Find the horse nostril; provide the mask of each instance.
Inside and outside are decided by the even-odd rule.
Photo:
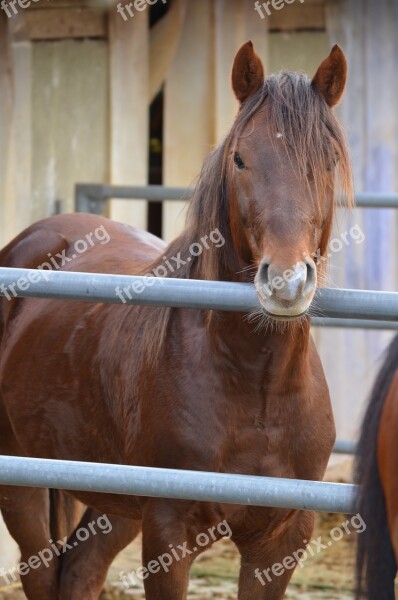
[[[317,277],[316,265],[312,259],[307,259],[306,262],[306,269],[307,269],[305,285],[306,290],[315,287],[316,283]]]
[[[259,269],[258,274],[258,280],[261,285],[268,285],[269,283],[269,263],[265,262],[262,262]]]
[[[307,259],[307,280],[314,279],[316,272],[315,263],[314,265],[313,261],[309,262]]]

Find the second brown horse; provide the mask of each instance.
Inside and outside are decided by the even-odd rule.
[[[359,486],[358,503],[357,508],[366,524],[366,530],[362,532],[358,539],[356,579],[356,599],[379,600],[394,600],[396,596],[396,586],[395,581],[398,569],[398,447],[397,441],[398,431],[398,335],[391,343],[375,382],[362,426],[357,455],[356,482]]]

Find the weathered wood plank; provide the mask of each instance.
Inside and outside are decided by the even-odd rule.
[[[244,41],[249,39],[253,42],[255,50],[264,63],[266,72],[268,71],[267,64],[269,59],[267,22],[261,20],[253,9],[253,4],[244,0],[217,0],[215,8],[215,116],[216,143],[220,143],[229,130],[235,118],[239,106],[231,88],[231,70],[235,54]]]
[[[149,72],[149,32],[148,21],[149,11],[145,10],[128,21],[124,21],[116,11],[112,11],[109,16],[110,85],[111,137],[110,141],[111,153],[110,160],[111,182],[120,185],[147,184],[148,162],[149,112],[148,107]],[[143,229],[147,229],[147,202],[142,200],[131,201],[113,200],[111,204],[111,218],[122,221]]]
[[[165,87],[165,125],[164,184],[174,186],[189,186],[198,174],[205,156],[214,145],[214,87],[213,0],[188,0],[186,19],[176,57],[168,75]],[[170,201],[163,204],[163,238],[169,241],[178,235],[183,227],[185,218],[184,202]]]
[[[42,10],[44,7],[49,10],[56,10],[62,8],[80,9],[87,8],[96,9],[101,8],[105,9],[114,7],[114,0],[32,0],[30,6],[25,10],[29,11],[34,10]]]
[[[269,18],[269,29],[272,31],[287,31],[314,30],[322,30],[326,28],[325,6],[321,3],[301,3],[297,0],[295,4],[283,6],[283,10],[274,10],[270,5],[271,14]],[[266,14],[264,9],[262,13]]]
[[[32,159],[32,116],[31,112],[32,104],[31,92],[32,88],[32,49],[31,42],[19,42],[11,45],[11,67],[13,75],[13,105],[10,136],[10,144],[8,148],[8,154],[5,193],[7,199],[6,224],[6,235],[9,239],[21,231],[31,223],[31,171]]]
[[[79,181],[109,181],[109,95],[108,91],[109,71],[107,42],[103,40],[83,40],[78,42],[70,39],[51,42],[33,43],[32,122],[32,143],[34,150],[32,157],[31,219],[36,220],[53,213],[55,200],[62,200],[62,211],[72,211],[74,206],[74,184]]]
[[[13,76],[11,55],[8,34],[8,24],[6,14],[0,14],[0,211],[1,215],[0,224],[0,247],[4,245],[9,238],[7,230],[10,220],[11,211],[10,200],[6,192],[6,181],[9,168],[12,118],[12,76]]]
[[[73,38],[107,38],[107,21],[105,12],[100,10],[82,9],[75,9],[61,8],[48,10],[47,7],[41,9],[20,11],[19,14],[10,20],[10,27],[14,40],[49,40]]]

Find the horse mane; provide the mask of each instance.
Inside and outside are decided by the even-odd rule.
[[[317,198],[323,195],[330,186],[327,169],[331,163],[336,164],[336,178],[333,188],[335,197],[343,197],[347,206],[353,207],[353,189],[349,155],[344,134],[336,116],[305,74],[287,71],[266,78],[262,87],[242,104],[232,127],[225,139],[204,161],[193,195],[188,204],[185,229],[144,272],[152,271],[162,264],[170,277],[216,280],[248,280],[249,275],[241,272],[242,266],[234,246],[230,226],[229,202],[226,183],[228,174],[233,167],[234,145],[246,126],[262,108],[266,108],[269,116],[271,139],[275,141],[277,132],[284,132],[275,147],[277,151],[281,141],[290,156],[295,156],[298,164],[299,175],[306,183],[309,189],[313,180]],[[142,307],[140,319],[143,329],[144,357],[151,363],[155,362],[165,340],[173,309],[169,307]],[[194,257],[173,274],[167,269],[165,258],[175,256],[180,252],[182,257],[189,255],[189,246],[218,228],[226,241],[222,247],[211,246],[199,256]],[[329,241],[330,225],[325,239]],[[327,250],[323,247],[321,253]]]

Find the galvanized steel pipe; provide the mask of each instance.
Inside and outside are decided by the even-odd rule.
[[[79,207],[79,198],[90,199],[95,202],[105,201],[111,198],[126,199],[144,199],[150,201],[175,200],[185,200],[191,198],[195,188],[174,187],[158,185],[136,186],[123,186],[103,184],[76,184],[75,188],[76,206],[77,210],[83,210],[83,205]],[[358,208],[398,208],[398,194],[376,193],[357,193],[355,196],[355,203]],[[339,199],[337,204],[344,204],[344,199]]]
[[[341,513],[350,513],[355,512],[354,506],[356,489],[354,485],[279,478],[146,467],[17,457],[0,456],[0,484],[49,488],[179,499],[295,509],[305,509]]]
[[[311,321],[312,326],[318,327],[335,328],[361,329],[380,330],[398,330],[398,321],[390,321],[370,320],[347,318],[332,318],[314,317]]]
[[[350,454],[354,455],[356,452],[356,447],[357,447],[356,443],[349,440],[336,440],[335,445],[333,449],[333,453],[340,454]]]
[[[131,299],[124,295],[127,304],[136,304],[208,309],[246,312],[261,307],[253,285],[241,283],[173,278],[146,277],[43,270],[16,269],[1,267],[0,272],[0,294],[4,295],[5,288],[11,296],[10,285],[18,296],[27,297],[36,297],[111,303],[122,303],[121,298],[116,295],[116,289],[122,290],[128,288]],[[355,290],[321,288],[317,290],[311,311],[314,316],[389,321],[398,321],[398,293]],[[16,282],[29,281],[34,277],[36,282],[21,286]],[[134,292],[134,285],[140,289]]]

